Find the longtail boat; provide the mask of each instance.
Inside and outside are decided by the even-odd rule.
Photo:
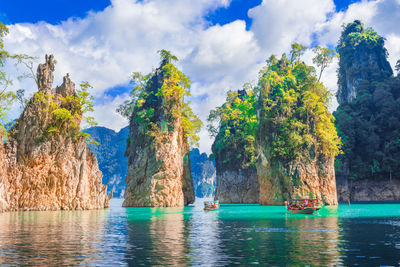
[[[215,210],[219,208],[219,201],[217,200],[213,201],[204,201],[204,210],[207,211],[211,211]]]
[[[316,211],[317,211],[322,207],[318,205],[318,200],[316,199],[290,199],[287,201],[285,201],[285,205],[287,210],[292,213],[308,214],[312,214]]]

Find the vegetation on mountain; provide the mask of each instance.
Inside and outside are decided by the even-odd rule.
[[[338,46],[338,50],[340,54],[339,73],[339,87],[346,89],[346,81],[351,74],[359,79],[356,89],[356,97],[350,102],[342,102],[334,114],[336,118],[336,126],[343,142],[343,148],[344,154],[338,156],[336,160],[336,172],[338,176],[343,176],[353,180],[366,179],[400,179],[400,111],[399,107],[400,101],[400,76],[393,77],[391,68],[387,59],[388,54],[384,46],[384,38],[380,36],[371,28],[365,29],[361,21],[355,21],[346,25],[343,30]]]
[[[210,134],[215,137],[215,141],[212,147],[213,155],[217,161],[220,156],[222,161],[226,165],[236,169],[241,168],[245,169],[250,167],[254,167],[256,157],[255,146],[255,138],[257,126],[257,118],[256,113],[257,97],[256,92],[247,83],[242,90],[236,91],[228,91],[226,101],[223,105],[210,112],[208,119],[208,123],[207,127]]]
[[[161,73],[156,72],[158,69],[146,75],[143,75],[137,72],[133,73],[132,80],[134,87],[130,94],[130,99],[120,106],[117,111],[128,118],[134,116],[134,120],[141,126],[139,130],[154,137],[160,136],[160,133],[166,133],[174,130],[174,124],[177,119],[181,119],[184,132],[184,136],[188,139],[190,145],[198,144],[199,138],[197,134],[202,127],[202,123],[198,117],[194,114],[185,97],[190,96],[190,79],[172,63],[178,61],[177,57],[172,55],[169,51],[161,50],[159,53],[161,57],[160,65]],[[162,77],[162,84],[155,84],[154,82],[159,73]]]
[[[85,137],[89,143],[96,143],[88,133],[81,131],[81,120],[85,123],[86,127],[92,127],[97,125],[93,117],[86,115],[89,112],[94,111],[93,96],[88,91],[88,89],[93,88],[88,82],[80,82],[80,89],[76,89],[76,94],[64,96],[58,95],[56,96],[40,91],[34,94],[34,100],[41,104],[43,109],[51,115],[50,122],[47,128],[43,132],[42,138],[49,138],[55,135],[62,134],[69,134],[76,139],[81,137]]]
[[[331,94],[317,78],[315,69],[301,61],[300,57],[303,52],[304,48],[298,49],[298,45],[293,45],[289,59],[284,53],[280,60],[273,56],[268,59],[266,68],[261,72],[259,82],[261,115],[260,123],[265,130],[264,135],[271,160],[286,163],[308,157],[313,158],[316,154],[339,155],[341,143],[334,125],[334,118],[328,109]]]

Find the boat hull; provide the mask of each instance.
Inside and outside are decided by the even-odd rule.
[[[316,209],[310,208],[303,208],[305,209],[297,210],[293,210],[289,209],[287,210],[291,213],[298,214],[313,214],[315,210]]]
[[[204,208],[204,211],[213,211],[219,209],[217,208]]]

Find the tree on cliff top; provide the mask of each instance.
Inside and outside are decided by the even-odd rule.
[[[16,95],[13,92],[8,90],[8,86],[12,85],[12,80],[8,77],[3,68],[6,62],[11,56],[4,48],[4,38],[8,33],[8,28],[4,24],[0,23],[0,138],[5,132],[4,125],[7,119],[7,113],[12,103],[16,99]]]
[[[212,148],[214,158],[215,156],[217,161],[219,156],[223,162],[225,166],[235,168],[241,168],[245,169],[254,166],[256,157],[255,148],[255,138],[257,126],[256,106],[257,100],[257,96],[254,90],[247,83],[243,90],[235,91],[228,91],[226,101],[223,105],[210,112],[208,119],[208,130],[211,136],[216,137]]]
[[[23,100],[22,93],[23,95],[23,90],[18,90],[14,93],[9,87],[13,85],[13,81],[11,78],[4,70],[5,65],[8,60],[14,60],[16,63],[16,65],[21,63],[26,66],[32,63],[34,58],[30,56],[23,54],[11,54],[4,49],[4,38],[9,32],[8,27],[0,22],[0,140],[6,131],[4,126],[7,122],[8,116],[8,112],[13,102],[17,100]],[[28,76],[24,74],[20,76],[19,75],[18,79],[22,79]]]
[[[190,79],[172,63],[178,61],[177,57],[173,55],[167,50],[160,50],[159,53],[161,57],[160,67],[152,72],[146,75],[136,72],[132,74],[132,80],[134,87],[130,94],[130,99],[124,102],[117,110],[120,114],[130,119],[134,119],[140,126],[140,130],[145,134],[149,134],[153,136],[159,136],[159,133],[165,133],[173,130],[175,121],[181,118],[184,136],[189,142],[191,146],[198,144],[199,139],[198,134],[202,126],[200,119],[194,114],[185,97],[190,96]]]
[[[261,138],[266,138],[267,149],[271,158],[283,163],[287,163],[305,158],[313,158],[316,154],[334,156],[340,153],[341,142],[334,125],[334,118],[328,110],[330,98],[330,93],[318,79],[314,68],[298,60],[302,52],[297,50],[298,46],[294,45],[289,58],[284,54],[278,60],[274,55],[270,57],[265,68],[261,71],[259,81],[261,115],[260,126],[263,130]]]
[[[355,21],[344,26],[338,48],[340,54],[339,75],[339,86],[345,87],[345,74],[358,75],[362,78],[356,88],[357,93],[355,98],[350,103],[346,102],[341,103],[334,114],[336,118],[336,126],[343,143],[343,154],[338,156],[335,162],[337,175],[356,180],[363,179],[400,179],[400,111],[399,107],[400,101],[400,76],[393,77],[391,68],[387,59],[387,51],[384,46],[384,38],[380,36],[371,28],[365,29],[361,21]],[[355,65],[351,62],[362,62],[362,65]]]

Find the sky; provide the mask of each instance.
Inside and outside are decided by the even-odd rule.
[[[227,90],[238,90],[245,82],[255,83],[260,69],[271,54],[279,55],[289,51],[291,43],[297,42],[309,47],[302,59],[312,65],[312,46],[336,47],[343,24],[359,19],[368,27],[372,27],[385,38],[391,66],[400,58],[400,0],[350,0],[346,1],[320,0],[123,0],[28,0],[0,0],[0,22],[8,25],[10,32],[5,41],[6,49],[12,53],[23,53],[37,57],[36,63],[43,63],[45,54],[54,54],[57,61],[54,86],[59,85],[67,72],[76,84],[87,80],[94,87],[91,92],[95,98],[95,110],[93,114],[98,124],[118,131],[129,123],[114,110],[128,97],[131,86],[129,76],[134,71],[148,73],[159,64],[158,49],[168,49],[180,59],[178,66],[192,81],[190,102],[194,111],[205,123],[210,110],[224,103]],[[323,73],[322,80],[327,88],[334,94],[337,89],[337,60]],[[28,96],[37,90],[33,80],[15,80],[12,90],[25,89]],[[200,148],[202,152],[210,153],[212,141],[204,126],[200,134]],[[17,118],[21,111],[17,103],[11,110],[11,118]],[[16,69],[10,62],[5,68],[11,75],[24,70]],[[338,105],[334,98],[329,110],[333,111]]]

